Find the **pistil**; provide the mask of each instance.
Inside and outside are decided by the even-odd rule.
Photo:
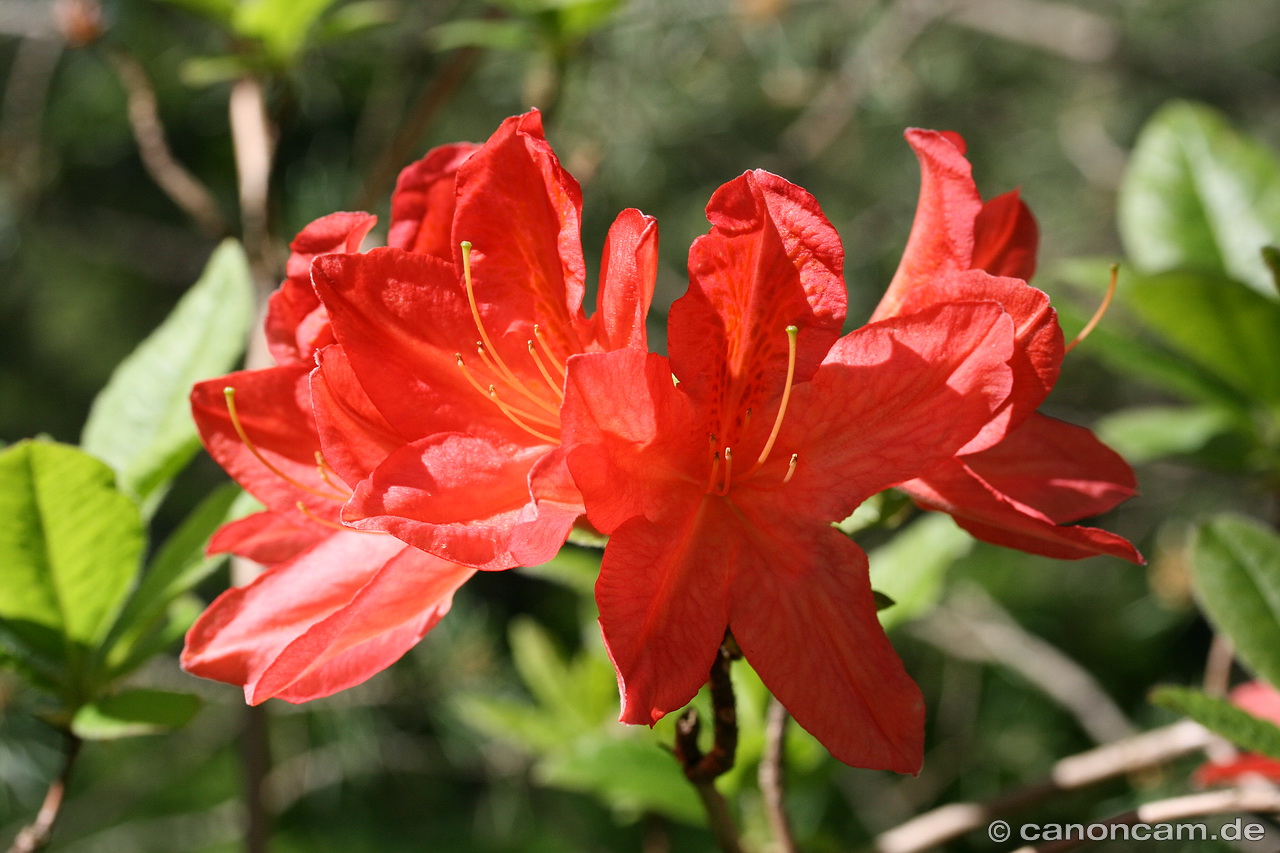
[[[797,349],[798,326],[793,325],[785,327],[788,338],[788,366],[785,386],[779,408],[769,436],[759,456],[752,467],[745,473],[749,476],[761,468],[768,458],[772,450],[779,433],[787,408],[794,378]]]

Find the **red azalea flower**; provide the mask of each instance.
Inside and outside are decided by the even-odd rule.
[[[1280,783],[1280,761],[1257,753],[1243,753],[1230,760],[1204,763],[1196,772],[1195,779],[1199,785],[1237,784],[1252,776],[1258,776],[1275,783]],[[1234,705],[1260,719],[1280,725],[1280,693],[1264,682],[1256,681],[1239,685],[1230,692],[1229,698]]]
[[[579,236],[581,193],[544,138],[537,111],[506,120],[494,135],[459,166],[445,217],[428,214],[435,254],[418,251],[424,241],[403,239],[393,224],[395,247],[358,254],[331,254],[317,259],[312,270],[315,288],[329,315],[354,386],[367,404],[359,416],[330,417],[320,412],[319,425],[326,456],[349,482],[373,465],[342,513],[346,524],[360,529],[385,531],[428,552],[477,568],[498,569],[544,562],[556,554],[582,510],[582,498],[568,474],[560,445],[560,411],[565,363],[577,353],[647,346],[644,323],[656,272],[656,224],[634,209],[620,213],[607,238],[597,313],[588,321],[582,309],[586,273]],[[427,210],[444,199],[439,187]]]
[[[922,184],[916,218],[900,265],[872,320],[906,315],[942,303],[959,300],[989,300],[1001,303],[1016,321],[1017,333],[1013,390],[1004,407],[961,452],[924,475],[898,486],[923,507],[950,513],[959,525],[981,540],[1062,560],[1109,554],[1140,563],[1144,559],[1126,539],[1100,529],[1070,523],[1105,512],[1137,492],[1132,469],[1088,430],[1036,412],[1056,381],[1064,353],[1063,336],[1047,295],[1025,283],[1034,272],[1038,232],[1030,211],[1014,191],[983,203],[973,182],[962,139],[957,135],[913,128],[905,133],[922,166]],[[998,277],[973,274],[979,269]]]
[[[315,416],[331,421],[363,416],[365,423],[374,422],[367,401],[350,379],[341,348],[335,345],[327,314],[309,285],[309,268],[315,255],[356,251],[375,219],[363,213],[336,213],[311,223],[294,241],[285,281],[271,298],[265,329],[277,367],[236,373],[198,384],[192,393],[193,413],[208,452],[243,486],[266,505],[267,510],[223,526],[210,542],[210,552],[230,552],[263,563],[268,569],[249,585],[229,590],[214,601],[188,632],[181,664],[192,674],[244,686],[246,700],[255,705],[274,695],[294,703],[325,696],[361,682],[392,664],[447,613],[454,592],[475,571],[424,553],[391,537],[343,528],[338,510],[380,457],[365,444],[365,456],[347,453],[337,474],[322,455]],[[429,247],[433,224],[415,200],[430,195],[441,182],[452,186],[453,171],[474,146],[446,146],[403,172],[393,202],[392,238]]]
[[[589,521],[611,535],[596,588],[605,642],[619,674],[624,722],[649,724],[689,701],[705,681],[727,629],[756,671],[797,720],[843,762],[914,773],[922,760],[922,701],[878,623],[864,552],[831,526],[869,496],[951,456],[986,424],[1009,393],[1013,330],[1007,314],[993,302],[941,305],[912,316],[878,322],[840,338],[846,303],[839,238],[810,194],[773,175],[757,170],[719,188],[706,209],[713,228],[690,249],[690,291],[671,307],[668,358],[633,350],[579,356],[570,361],[562,418],[570,469],[585,498]]]

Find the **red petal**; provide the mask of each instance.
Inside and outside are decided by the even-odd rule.
[[[211,538],[207,548],[208,554],[231,553],[264,565],[272,565],[287,560],[332,534],[332,530],[316,524],[300,525],[283,515],[273,511],[262,511],[225,524],[218,529]]]
[[[274,695],[296,703],[327,695],[363,681],[390,665],[429,630],[448,609],[452,594],[473,572],[416,551],[389,537],[340,531],[293,560],[270,569],[246,587],[231,589],[218,598],[190,629],[181,661],[185,670],[203,677],[245,686],[246,700],[255,705]]]
[[[983,452],[963,456],[962,461],[989,485],[1018,502],[1034,507],[1057,523],[1066,523],[1103,513],[1136,494],[1136,483],[1132,469],[1120,456],[1100,442],[1090,430],[1036,413],[999,443]]]
[[[491,329],[514,336],[513,346],[521,348],[532,336],[532,325],[538,324],[560,363],[583,348],[576,332],[585,321],[582,309],[585,275],[580,236],[581,191],[576,181],[564,170],[543,135],[539,113],[535,111],[505,120],[492,137],[459,168],[457,179],[457,205],[452,235],[455,263],[461,270],[460,241],[472,243],[472,270],[476,299],[485,306],[484,316]],[[499,344],[504,355],[510,349]]]
[[[1230,699],[1233,704],[1257,717],[1280,725],[1280,692],[1263,681],[1255,681],[1239,685],[1230,691]]]
[[[451,230],[455,207],[455,179],[458,168],[479,146],[472,143],[455,143],[434,148],[424,157],[401,171],[391,201],[391,221],[387,242],[388,246],[435,256],[447,262],[453,259],[453,250]]]
[[[727,569],[734,541],[724,537],[723,503],[706,499],[691,503],[684,501],[669,503],[669,523],[658,524],[637,517],[615,530],[606,549],[595,591],[605,643],[617,671],[622,703],[621,722],[651,725],[667,713],[686,705],[706,681],[728,624]]]
[[[1101,554],[1108,554],[1140,564],[1145,562],[1130,542],[1105,530],[1082,526],[1060,526],[1042,512],[1001,493],[958,460],[953,460],[929,471],[927,476],[904,483],[900,487],[925,508],[937,509],[951,514],[959,525],[978,539],[1013,549],[1060,559],[1080,559]]]
[[[938,306],[920,313],[872,324],[841,338],[811,382],[796,386],[770,463],[742,487],[774,490],[815,523],[841,519],[873,494],[948,459],[986,423],[1007,394],[1012,380],[1006,362],[1012,347],[1012,321],[993,303],[963,303]],[[798,463],[792,481],[780,486],[790,453],[798,453]]]
[[[314,258],[325,254],[358,252],[361,242],[376,222],[376,217],[363,213],[338,212],[317,219],[304,228],[291,243],[291,254],[286,263],[286,279],[269,299],[265,328],[269,349],[277,364],[311,363],[314,352],[319,348],[333,342],[326,314],[311,284],[311,266]]]
[[[939,132],[913,128],[906,131],[906,139],[916,153],[922,172],[918,206],[902,260],[889,287],[873,315],[873,321],[899,314],[901,303],[915,288],[928,287],[935,276],[945,272],[971,269],[974,250],[974,223],[982,208],[982,202],[972,178],[971,167],[963,153],[947,135]]]
[[[687,395],[673,385],[669,361],[661,356],[629,349],[578,356],[569,361],[565,400],[561,409],[562,433],[569,468],[582,495],[591,524],[607,534],[635,515],[656,519],[683,489],[703,490],[711,452],[701,418],[690,403]]]
[[[1004,410],[962,452],[971,453],[993,445],[1034,412],[1056,383],[1064,353],[1063,335],[1047,295],[1018,279],[994,277],[979,270],[941,274],[925,285],[919,286],[903,296],[897,315],[909,314],[940,303],[962,301],[991,301],[999,304],[1013,317],[1016,328],[1016,346],[1010,364],[1014,372],[1014,385]]]
[[[1221,763],[1213,762],[1204,764],[1196,771],[1195,778],[1197,785],[1208,786],[1223,784],[1238,784],[1245,781],[1250,777],[1260,777],[1280,784],[1280,761],[1257,754],[1245,754],[1233,760]]]
[[[414,439],[441,432],[486,430],[518,442],[531,437],[504,416],[483,392],[470,385],[456,361],[461,352],[472,370],[483,376],[474,353],[478,332],[467,300],[452,266],[431,256],[411,254],[397,249],[376,249],[362,255],[330,255],[315,262],[314,283],[330,312],[335,332],[364,391],[393,428],[401,434]]]
[[[991,199],[984,204],[974,223],[974,245],[970,268],[984,270],[994,275],[1010,277],[1029,281],[1035,273],[1039,236],[1037,224],[1029,208],[1020,198],[1019,191],[1015,190]]]
[[[651,304],[656,277],[658,257],[658,229],[656,219],[629,208],[619,214],[609,231],[605,244],[596,312],[591,319],[595,340],[600,349],[607,351],[624,347],[634,347],[647,351],[646,317]]]
[[[389,455],[408,441],[390,425],[369,399],[354,373],[341,346],[333,345],[322,350],[317,354],[318,367],[310,374],[310,389],[325,462],[347,483],[353,487],[366,477]]]
[[[799,326],[795,376],[802,381],[810,376],[837,337],[844,318],[845,292],[840,272],[843,259],[838,237],[812,197],[801,189],[765,172],[750,172],[718,189],[706,208],[712,231],[694,242],[689,261],[691,281],[688,292],[673,305],[669,317],[669,347],[673,369],[691,398],[711,409],[710,424],[723,443],[734,444],[739,416],[748,408],[760,409],[778,396],[786,383],[788,357],[787,325]]]
[[[358,489],[343,513],[348,524],[363,530],[383,530],[425,551],[459,563],[484,569],[504,569],[520,564],[509,551],[515,527],[536,522],[538,516],[529,491],[528,479],[531,469],[551,447],[520,448],[492,443],[480,438],[456,434],[441,434],[407,445],[387,458]],[[559,527],[563,521],[558,513],[544,522]]]
[[[333,520],[345,496],[322,478],[314,455],[320,448],[310,404],[307,365],[295,365],[240,372],[199,383],[193,389],[191,397],[193,415],[204,444],[211,456],[240,484],[272,510],[281,512],[301,525],[307,523],[295,505],[302,501],[314,515]],[[260,454],[281,473],[273,471],[250,451],[233,427],[224,395],[225,387],[235,387],[235,402],[240,423]]]
[[[567,467],[563,448],[557,447],[550,451],[534,464],[528,475],[529,492],[534,501],[525,508],[525,519],[513,527],[509,551],[517,565],[525,566],[538,565],[554,558],[564,544],[575,522],[584,511],[582,497],[574,483]]]
[[[924,706],[919,690],[907,674],[878,622],[864,552],[841,534],[827,527],[801,531],[780,524],[777,511],[756,517],[751,507],[740,507],[743,517],[736,538],[744,544],[732,551],[730,625],[733,636],[760,677],[801,726],[815,736],[836,758],[854,766],[917,773],[923,760]]]

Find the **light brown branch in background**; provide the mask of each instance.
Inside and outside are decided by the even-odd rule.
[[[144,167],[155,182],[177,206],[193,219],[201,230],[210,237],[218,237],[227,233],[228,229],[213,196],[203,184],[175,158],[169,146],[159,115],[155,91],[142,65],[129,53],[117,47],[107,50],[107,57],[126,93],[128,119]]]
[[[798,849],[794,840],[785,807],[785,735],[789,714],[776,697],[771,697],[767,713],[765,741],[765,746],[758,773],[758,780],[765,807],[765,815],[773,835],[778,853],[797,853]]]
[[[20,831],[9,849],[9,853],[34,853],[45,848],[50,841],[53,830],[61,811],[70,777],[82,744],[80,738],[68,732],[65,736],[65,749],[62,769],[50,785],[35,820],[31,824]]]
[[[255,77],[245,77],[236,81],[232,88],[229,103],[229,117],[237,172],[242,238],[258,288],[263,295],[274,287],[278,278],[278,263],[269,228],[269,186],[276,139],[276,134],[267,112],[265,91],[262,81]]]
[[[995,818],[1015,811],[1059,793],[1083,788],[1105,780],[1154,767],[1203,749],[1214,736],[1196,722],[1184,720],[1172,725],[1140,734],[1062,759],[1055,764],[1048,777],[1036,783],[1015,789],[989,802],[949,804],[914,818],[878,836],[874,848],[878,853],[923,853],[967,833],[983,828]]]

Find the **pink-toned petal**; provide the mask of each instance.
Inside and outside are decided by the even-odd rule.
[[[441,434],[409,444],[392,454],[358,488],[342,514],[346,523],[363,530],[383,530],[423,550],[449,560],[482,569],[506,569],[518,564],[509,551],[515,526],[530,521],[527,508],[532,504],[528,482],[530,470],[552,447],[523,448],[496,444],[471,435]]]
[[[1000,304],[1013,318],[1015,325],[1015,350],[1010,362],[1014,375],[1014,385],[1004,408],[962,452],[971,453],[989,447],[1002,439],[1009,430],[1015,428],[1030,416],[1043,401],[1057,381],[1064,352],[1063,333],[1046,294],[1018,279],[992,276],[980,270],[940,274],[925,287],[916,288],[903,297],[898,314],[903,315],[920,311],[933,305],[957,301],[988,301]]]
[[[286,279],[269,298],[265,329],[269,349],[277,364],[310,364],[317,349],[333,342],[326,312],[312,288],[310,272],[314,258],[325,254],[358,252],[362,241],[376,222],[376,217],[365,213],[337,212],[313,221],[299,233],[291,244],[291,253],[286,264]]]
[[[277,512],[267,510],[222,525],[212,536],[207,548],[208,554],[231,553],[264,565],[272,565],[287,560],[332,534],[332,530],[316,523],[298,522]]]
[[[451,230],[455,207],[455,179],[458,168],[479,146],[472,143],[454,143],[434,148],[423,157],[400,172],[391,201],[391,219],[387,242],[388,246],[435,256],[447,262],[453,259],[453,250]]]
[[[1280,725],[1280,693],[1264,681],[1254,681],[1239,685],[1231,690],[1229,695],[1230,701],[1238,707],[1259,718]]]
[[[982,208],[982,202],[972,178],[971,166],[951,135],[912,127],[904,135],[918,158],[922,172],[919,198],[916,213],[901,262],[872,319],[878,320],[899,314],[902,301],[916,288],[927,288],[939,273],[971,269],[974,249],[974,222]]]
[[[656,219],[645,215],[634,209],[628,209],[620,213],[611,227],[605,242],[596,312],[591,319],[596,345],[605,351],[627,347],[647,350],[646,317],[652,301],[658,262],[658,228]]]
[[[310,374],[310,388],[324,461],[347,484],[354,487],[379,465],[387,456],[406,443],[407,439],[390,425],[368,397],[353,371],[341,346],[333,345],[320,351],[317,356],[318,367]]]
[[[1097,439],[1090,430],[1036,413],[1009,434],[998,444],[982,452],[963,456],[961,461],[993,488],[1016,501],[1034,507],[1056,523],[1067,523],[1103,513],[1136,494],[1136,481],[1132,469],[1121,457]]]
[[[329,255],[316,261],[313,272],[316,289],[328,307],[336,335],[364,391],[394,430],[413,440],[440,432],[485,430],[492,434],[528,438],[528,434],[511,422],[483,392],[470,384],[456,361],[460,352],[473,374],[486,386],[492,382],[475,356],[476,326],[455,268],[437,258],[391,249],[376,249],[361,255]]]
[[[195,675],[244,686],[247,701],[255,705],[273,695],[282,695],[330,662],[340,663],[325,680],[313,679],[307,692],[294,689],[289,696],[292,702],[323,696],[362,681],[389,665],[447,610],[451,594],[471,572],[417,552],[392,538],[348,531],[335,533],[290,561],[271,568],[245,587],[231,589],[219,596],[189,630],[182,658],[183,668]],[[378,636],[395,635],[398,644],[378,643]],[[366,643],[370,653],[361,657],[357,651]]]
[[[974,223],[974,246],[970,266],[998,276],[1006,276],[1028,281],[1034,276],[1039,239],[1038,226],[1030,210],[1020,197],[1018,189],[987,200]]]
[[[582,497],[570,475],[562,448],[556,447],[548,452],[532,466],[528,476],[529,491],[533,501],[525,507],[524,519],[513,527],[509,548],[513,561],[522,566],[538,565],[552,559],[564,544],[575,522],[584,512]]]
[[[318,469],[315,454],[320,448],[311,407],[308,383],[309,365],[300,364],[258,370],[242,371],[196,384],[191,393],[192,413],[207,451],[232,477],[270,509],[282,513],[299,523],[305,522],[296,505],[301,501],[314,516],[336,521],[338,509],[347,496],[346,491],[326,482]],[[256,456],[235,431],[224,393],[226,387],[235,388],[234,399],[240,424],[262,458]]]
[[[1134,546],[1122,537],[1101,529],[1077,525],[1059,525],[1042,512],[999,492],[958,460],[952,460],[929,471],[927,475],[901,484],[900,488],[923,507],[949,513],[961,527],[980,540],[1017,550],[1060,559],[1081,559],[1102,554],[1108,554],[1139,564],[1146,563]]]
[[[656,519],[680,492],[692,489],[695,494],[705,488],[711,451],[705,431],[686,394],[673,385],[668,359],[628,349],[578,356],[569,361],[565,400],[561,410],[562,432],[569,470],[582,495],[590,522],[607,534],[635,515]]]
[[[908,676],[879,623],[869,581],[866,554],[843,535],[825,525],[800,529],[784,524],[787,509],[763,503],[739,508],[744,515],[735,534],[731,575],[730,628],[737,643],[762,680],[802,727],[815,736],[836,758],[850,765],[908,773],[918,773],[923,759],[924,706],[920,691]]]
[[[457,204],[452,233],[455,263],[461,269],[460,242],[472,243],[472,271],[476,297],[493,336],[509,335],[513,340],[498,347],[505,353],[520,349],[533,336],[532,327],[537,323],[560,364],[584,347],[577,334],[585,321],[582,306],[586,278],[580,238],[581,191],[576,181],[564,170],[544,137],[539,112],[534,111],[505,120],[492,137],[457,170]]]
[[[702,498],[693,503],[671,503],[669,518],[659,525],[638,516],[616,529],[607,546],[595,590],[605,644],[616,669],[622,701],[621,722],[648,725],[688,703],[706,681],[728,624],[727,573],[733,539],[726,539],[723,503]]]
[[[688,292],[673,304],[669,318],[669,347],[673,369],[691,399],[711,410],[709,420],[720,439],[731,444],[740,425],[736,419],[748,408],[761,408],[780,394],[786,382],[789,346],[786,326],[799,327],[795,375],[801,382],[812,374],[838,336],[844,318],[845,290],[840,274],[843,258],[838,237],[812,197],[801,189],[765,172],[749,172],[717,189],[706,209],[712,230],[694,242],[689,256],[690,284]]]
[[[944,462],[983,427],[1010,390],[1011,376],[1006,362],[1012,349],[1012,320],[993,303],[959,303],[869,325],[840,339],[812,381],[796,386],[771,459],[743,489],[776,490],[815,523],[843,518],[869,496]],[[799,454],[796,469],[790,482],[781,485],[791,453]],[[760,419],[771,423],[771,412]]]

